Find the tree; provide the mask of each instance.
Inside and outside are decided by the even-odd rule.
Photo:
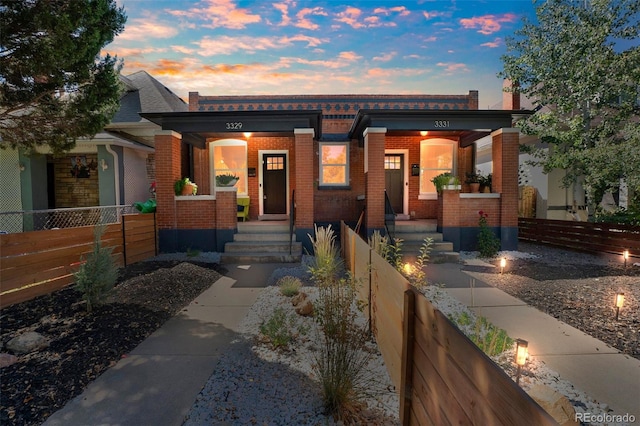
[[[559,168],[567,171],[563,184],[567,187],[582,175],[590,202],[598,202],[606,191],[616,191],[622,177],[631,189],[640,190],[640,133],[638,129],[640,117],[640,47],[638,42],[640,30],[640,2],[625,0],[535,0],[537,24],[525,19],[522,28],[506,41],[508,53],[503,56],[504,70],[499,76],[517,82],[516,88],[534,102],[536,112],[518,124],[524,133],[538,135],[542,141],[549,144],[550,150],[535,152],[546,172]]]
[[[117,8],[114,0],[12,0],[0,3],[0,20],[2,28],[0,32],[0,148],[20,148],[31,150],[40,145],[48,145],[56,155],[74,148],[77,137],[92,137],[106,125],[117,110],[120,94],[119,70],[121,66],[117,59],[108,55],[100,58],[99,51],[124,29],[126,18],[123,8]]]

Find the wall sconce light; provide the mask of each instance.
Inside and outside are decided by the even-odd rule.
[[[629,258],[629,250],[627,249],[623,251],[624,266],[626,269],[627,265],[627,261]]]
[[[528,357],[528,341],[521,339],[517,339],[516,344],[515,361],[517,365],[516,382],[518,385],[521,372],[521,368],[525,365]]]
[[[428,135],[428,131],[420,131],[420,135],[423,137]]]
[[[249,139],[252,135],[252,133],[250,132],[244,132],[243,134],[246,139]]]
[[[106,171],[108,168],[108,164],[104,158],[100,160],[100,164],[103,171]]]
[[[501,274],[503,273],[504,269],[506,266],[506,258],[502,257],[500,261]]]
[[[624,293],[620,292],[618,293],[617,293],[615,297],[615,301],[616,315],[615,320],[618,321],[619,316],[619,312],[622,307],[624,303]]]

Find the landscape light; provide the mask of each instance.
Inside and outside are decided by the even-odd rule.
[[[413,274],[415,268],[409,263],[405,263],[403,268],[406,274],[409,275]]]
[[[627,265],[627,261],[629,258],[629,251],[627,248],[626,250],[624,250],[623,254],[624,264],[625,269]]]
[[[501,273],[502,274],[506,265],[506,258],[502,257],[500,261]]]
[[[615,299],[616,317],[616,321],[617,321],[619,316],[619,312],[623,305],[624,301],[624,293],[620,292],[618,294],[617,292]]]
[[[516,344],[515,361],[517,365],[516,382],[518,385],[522,366],[524,366],[527,360],[528,356],[528,341],[521,339],[517,339]]]

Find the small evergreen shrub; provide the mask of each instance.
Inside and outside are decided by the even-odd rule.
[[[102,247],[101,241],[101,237],[104,232],[104,226],[96,226],[94,229],[94,243],[92,253],[87,256],[84,262],[79,269],[74,275],[75,279],[75,289],[82,293],[82,297],[86,303],[87,312],[92,312],[94,307],[104,303],[106,299],[111,293],[118,277],[118,269],[115,265],[111,256],[113,248],[107,247]]]
[[[292,276],[285,276],[278,280],[277,284],[280,290],[281,294],[287,297],[291,297],[297,295],[299,291],[302,286],[300,279]]]
[[[495,235],[492,230],[488,227],[487,220],[488,215],[481,210],[479,213],[479,226],[480,228],[478,236],[478,250],[481,257],[488,258],[492,258],[496,256],[500,249],[500,240]]]

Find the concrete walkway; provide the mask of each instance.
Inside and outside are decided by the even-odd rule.
[[[85,391],[47,419],[44,425],[50,426],[99,425],[144,426],[182,425],[184,420],[197,396],[213,372],[219,358],[229,343],[238,336],[238,327],[255,301],[274,270],[281,267],[291,267],[291,264],[261,264],[252,266],[234,265],[224,265],[230,271],[194,300],[181,312],[166,323],[125,357],[88,386]]]
[[[530,355],[543,362],[551,369],[593,398],[608,405],[617,414],[634,414],[636,421],[640,421],[640,360],[626,355],[598,340],[532,307],[483,281],[476,278],[475,287],[472,292],[469,282],[474,272],[465,271],[466,266],[459,264],[428,265],[427,276],[431,282],[444,284],[446,292],[495,325],[506,330],[511,337],[528,340]]]

